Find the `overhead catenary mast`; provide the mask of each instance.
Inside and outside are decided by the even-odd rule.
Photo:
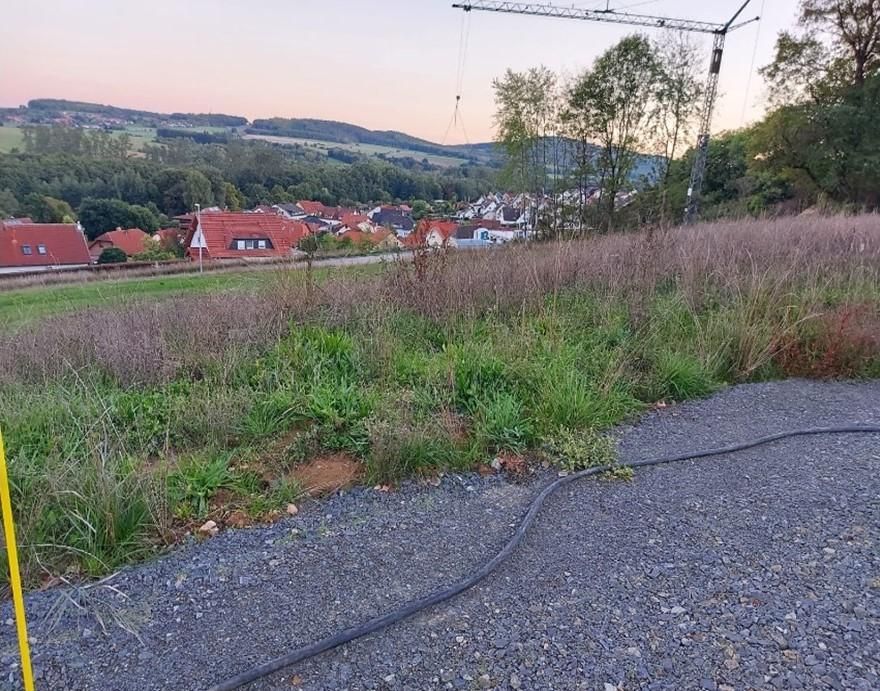
[[[698,216],[702,189],[705,176],[713,113],[717,97],[719,77],[727,35],[733,31],[761,19],[757,17],[736,23],[752,0],[746,0],[729,21],[723,24],[668,17],[630,13],[612,9],[606,5],[606,9],[585,9],[573,7],[564,7],[543,3],[530,3],[489,0],[475,0],[471,2],[453,4],[454,8],[467,12],[480,11],[548,17],[637,26],[641,27],[669,29],[687,32],[711,34],[714,38],[696,151],[687,198],[685,213],[685,222],[692,223]]]

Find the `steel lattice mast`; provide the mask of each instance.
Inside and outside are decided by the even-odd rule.
[[[694,221],[699,213],[700,199],[706,170],[713,112],[717,97],[720,72],[727,35],[734,30],[758,20],[759,17],[736,23],[752,0],[745,0],[739,9],[727,23],[715,23],[668,17],[629,13],[610,9],[586,9],[571,7],[563,7],[541,3],[530,3],[489,0],[476,0],[472,2],[452,4],[454,8],[467,12],[480,11],[548,17],[627,25],[651,28],[669,29],[687,32],[711,34],[714,38],[699,134],[685,212],[686,222]]]

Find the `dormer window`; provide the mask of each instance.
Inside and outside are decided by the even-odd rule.
[[[266,239],[238,239],[233,242],[233,248],[238,251],[261,250],[272,249],[272,244],[270,240]]]
[[[23,246],[22,244],[22,250],[23,254],[27,256],[32,256],[33,252],[32,246],[28,244],[24,244]]]
[[[46,255],[47,253],[46,245],[40,244],[38,245],[37,246],[37,251],[39,255]]]

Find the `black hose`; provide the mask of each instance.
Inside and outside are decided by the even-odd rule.
[[[420,611],[450,599],[475,585],[491,573],[514,552],[521,543],[535,519],[547,497],[566,484],[610,470],[611,465],[592,468],[558,478],[549,484],[536,496],[512,537],[498,554],[473,573],[450,585],[355,627],[347,629],[246,671],[211,688],[210,691],[231,691],[289,666],[337,647],[401,621]],[[871,433],[880,433],[880,426],[864,425],[850,425],[838,427],[811,428],[768,435],[743,443],[708,450],[671,455],[637,461],[626,465],[632,468],[660,465],[742,451],[779,440],[800,436],[834,434]]]

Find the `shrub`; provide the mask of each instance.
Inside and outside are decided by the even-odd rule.
[[[229,467],[230,457],[228,453],[207,452],[199,455],[192,456],[182,461],[177,469],[168,478],[170,496],[176,511],[182,516],[191,516],[202,517],[207,513],[208,503],[217,491],[232,486],[233,476]]]
[[[102,250],[102,251],[98,258],[97,263],[103,265],[103,264],[124,263],[128,262],[128,256],[124,251],[116,247],[109,247]]]

